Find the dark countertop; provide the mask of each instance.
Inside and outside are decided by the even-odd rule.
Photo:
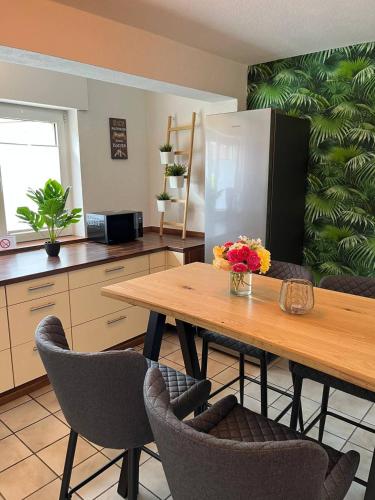
[[[116,245],[106,245],[87,241],[62,245],[59,258],[49,258],[44,249],[26,251],[4,255],[0,255],[0,286],[53,274],[60,273],[104,263],[133,257],[164,250],[169,250],[183,253],[204,246],[204,238],[190,237],[183,240],[178,236],[168,234],[161,237],[156,232],[144,233],[144,238],[127,243]]]

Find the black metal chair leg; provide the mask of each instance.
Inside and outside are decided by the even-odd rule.
[[[207,373],[208,353],[208,348],[209,344],[205,338],[203,338],[202,341],[202,354],[201,367],[201,371],[202,379],[206,379],[207,377]]]
[[[128,450],[128,500],[136,500],[138,495],[139,479],[139,464],[140,454],[141,450],[136,448]]]
[[[301,396],[303,379],[298,376],[294,376],[294,392],[292,404],[292,408],[290,424],[290,429],[296,430],[297,428],[298,416],[303,414],[300,412],[301,400]]]
[[[329,396],[330,387],[326,385],[324,385],[322,398],[321,409],[321,413],[320,418],[319,427],[318,442],[322,442],[324,431],[327,413]]]
[[[364,500],[371,500],[375,498],[375,451],[374,451],[370,468],[366,490]]]
[[[59,500],[65,500],[70,498],[69,489],[74,459],[77,441],[78,435],[73,429],[71,429],[68,444],[65,462],[60,493]]]
[[[268,405],[267,382],[267,366],[266,353],[263,353],[265,354],[261,357],[260,364],[260,376],[261,398],[261,414],[266,417],[268,416]]]
[[[126,453],[122,461],[122,463],[120,475],[118,485],[117,492],[122,498],[126,498],[128,493],[128,466],[129,454],[127,450]]]
[[[244,354],[240,353],[239,362],[239,375],[240,399],[240,403],[243,407],[244,401],[244,391],[245,371],[245,361]]]

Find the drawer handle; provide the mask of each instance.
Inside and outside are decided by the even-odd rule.
[[[117,266],[117,267],[105,269],[105,272],[108,273],[109,273],[122,270],[124,269],[124,266]]]
[[[48,288],[54,285],[54,284],[52,281],[51,283],[47,283],[42,285],[31,287],[28,288],[29,291],[35,291],[41,289]]]
[[[54,302],[49,302],[49,303],[38,306],[37,306],[30,308],[30,312],[38,311],[47,308],[49,308],[56,305],[56,303]]]
[[[107,321],[107,325],[111,325],[112,324],[123,320],[127,318],[127,316],[121,316],[115,319],[109,320]]]

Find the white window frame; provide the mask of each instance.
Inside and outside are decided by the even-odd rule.
[[[61,181],[64,187],[71,185],[71,181],[68,148],[67,112],[63,110],[3,103],[0,102],[0,118],[6,118],[32,121],[53,123],[55,126],[59,154]],[[29,227],[25,223],[25,230],[12,231],[8,232],[6,226],[3,187],[0,169],[0,234],[7,234],[15,235],[17,242],[40,240],[48,238],[48,232],[45,230],[36,233]],[[74,234],[71,226],[61,233],[62,237]],[[70,196],[67,202],[67,209],[72,208]]]

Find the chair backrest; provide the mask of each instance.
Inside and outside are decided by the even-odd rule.
[[[295,278],[300,279],[305,279],[313,282],[313,278],[312,274],[309,269],[303,266],[291,263],[276,260],[272,260],[270,269],[266,274],[266,276],[271,277],[282,280]]]
[[[139,447],[153,440],[152,433],[145,410],[143,396],[143,383],[147,368],[146,359],[139,353],[133,350],[92,353],[79,353],[70,351],[61,322],[57,317],[49,316],[40,323],[36,332],[36,345],[66,420],[73,430],[96,444],[109,448],[122,449]]]
[[[147,372],[144,387],[145,405],[173,498],[180,500],[234,500],[247,500],[251,498],[259,500],[283,500],[288,499],[321,500],[323,496],[323,484],[328,462],[327,454],[319,445],[305,440],[252,443],[246,443],[217,438],[205,433],[199,432],[177,418],[170,409],[169,396],[160,372],[156,367]]]
[[[340,292],[345,293],[362,296],[370,298],[375,298],[375,278],[371,277],[356,276],[348,275],[341,275],[337,276],[327,276],[322,279],[319,284],[319,287]]]

